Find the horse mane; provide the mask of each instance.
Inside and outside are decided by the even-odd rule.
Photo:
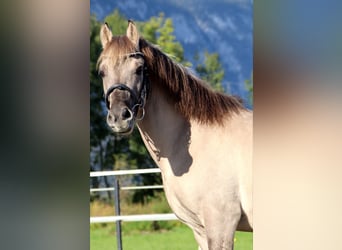
[[[183,66],[180,64],[176,63],[159,49],[152,45],[142,38],[141,37],[139,43],[141,52],[145,55],[145,58],[149,71],[157,76],[168,94],[167,96],[172,99],[177,110],[188,119],[194,119],[201,123],[211,124],[216,123],[222,124],[226,116],[230,116],[233,114],[245,109],[242,100],[237,97],[228,95],[215,91],[208,86],[208,84],[191,73]]]
[[[149,74],[156,76],[167,93],[166,97],[175,103],[175,107],[187,120],[194,119],[201,123],[210,124],[217,123],[222,124],[226,117],[245,109],[241,99],[237,97],[231,96],[212,90],[208,84],[191,73],[183,66],[175,62],[158,48],[148,42],[144,39],[140,38],[139,43],[140,51],[144,54]],[[135,52],[135,47],[125,35],[114,37],[107,47],[103,50],[109,50],[106,54],[113,58],[113,60],[117,60],[126,54]],[[97,64],[99,65],[102,60],[102,53]]]

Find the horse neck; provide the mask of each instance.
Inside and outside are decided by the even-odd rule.
[[[158,166],[161,167],[160,160],[167,158],[168,162],[173,162],[173,157],[181,155],[188,155],[188,146],[190,138],[190,123],[176,111],[173,104],[168,99],[164,90],[158,86],[160,84],[154,84],[152,87],[152,92],[145,106],[145,116],[143,120],[138,123],[138,127],[144,142],[153,159],[154,159]]]

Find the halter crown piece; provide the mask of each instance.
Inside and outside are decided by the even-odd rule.
[[[144,108],[146,100],[148,96],[149,84],[149,80],[148,75],[147,68],[148,67],[144,66],[143,75],[142,87],[140,91],[140,96],[138,97],[131,88],[124,84],[120,84],[112,85],[107,91],[105,95],[105,100],[106,106],[108,110],[110,109],[110,105],[109,98],[110,94],[116,89],[118,89],[122,91],[127,91],[129,92],[131,97],[133,97],[135,103],[132,108],[132,110],[136,117],[137,111],[136,109],[142,108],[142,113],[141,117],[135,119],[139,121],[143,119],[145,114],[145,112]],[[136,52],[125,55],[127,57],[133,57],[140,56],[144,59],[144,54],[140,52]]]

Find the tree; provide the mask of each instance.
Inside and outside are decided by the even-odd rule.
[[[163,18],[162,14],[158,17],[151,17],[150,20],[144,23],[139,23],[138,27],[139,27],[142,32],[142,36],[148,41],[153,44],[157,44],[157,33],[159,28],[160,28]]]
[[[171,18],[165,18],[164,14],[160,13],[158,17],[152,17],[146,22],[141,24],[141,30],[142,35],[145,39],[151,43],[159,46],[163,52],[170,56],[176,61],[188,67],[190,63],[184,60],[184,50],[182,46],[176,39],[174,35],[174,31],[173,22]]]
[[[250,79],[246,80],[245,81],[245,86],[248,92],[249,97],[248,99],[249,105],[253,106],[251,105],[253,105],[253,73],[252,71]]]
[[[98,75],[96,67],[96,64],[98,56],[101,52],[101,46],[99,36],[101,25],[96,19],[96,18],[93,14],[90,19],[90,148],[91,152],[90,157],[90,168],[92,171],[97,170],[111,170],[114,163],[113,154],[116,146],[114,136],[108,132],[108,131],[105,119],[105,109],[104,109],[102,93],[103,93],[101,80]],[[99,187],[101,179],[107,187],[111,186],[107,177],[102,178],[98,178],[97,180],[92,180],[92,184],[94,188]],[[111,193],[109,190],[107,193],[109,199],[111,199]]]
[[[176,61],[181,63],[184,62],[184,50],[180,43],[179,42],[175,40],[175,36],[173,34],[174,30],[173,23],[171,18],[166,18],[168,19],[165,19],[161,26],[158,30],[159,34],[159,36],[157,40],[157,44],[162,48],[163,52],[164,52],[172,57]]]
[[[198,74],[200,78],[204,80],[212,86],[215,90],[223,92],[224,90],[222,85],[222,81],[224,77],[224,70],[221,64],[219,59],[219,55],[217,53],[213,53],[211,54],[206,51],[205,50],[204,57],[204,62],[202,63],[198,63],[195,69]],[[195,61],[199,61],[199,58],[198,53],[195,57]]]
[[[104,21],[107,22],[112,31],[113,35],[121,35],[126,33],[127,25],[127,20],[116,8],[113,13],[105,17]]]

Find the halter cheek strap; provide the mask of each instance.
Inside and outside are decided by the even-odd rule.
[[[140,117],[138,118],[139,117],[134,118],[138,121],[142,120],[144,118],[145,114],[145,110],[146,94],[146,86],[148,85],[144,84],[143,89],[142,89],[139,102],[132,107],[133,113],[136,108],[137,106],[137,108],[141,108],[142,109],[142,113]]]

